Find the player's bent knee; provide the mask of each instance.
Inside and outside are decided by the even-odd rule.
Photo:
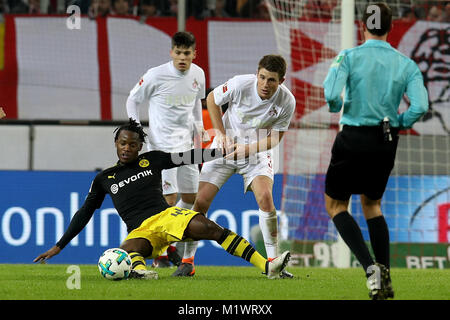
[[[220,236],[223,232],[223,228],[213,221],[208,219],[207,218],[208,223],[207,224],[208,231],[211,235],[212,238],[220,237]]]
[[[164,195],[164,197],[169,206],[175,206],[177,201],[177,194],[167,194],[169,195]]]
[[[219,239],[223,231],[221,227],[214,222],[205,217],[202,213],[194,217],[189,224],[185,232],[185,236],[192,239],[197,240],[214,240]]]
[[[204,235],[205,239],[212,240],[214,240],[217,235],[221,230],[221,228],[214,222],[205,217],[206,218],[202,218],[202,232]],[[203,214],[202,217],[204,217]]]
[[[193,210],[201,213],[206,214],[210,206],[211,202],[211,201],[206,200],[197,198],[195,201],[194,205]]]
[[[186,203],[190,204],[194,204],[194,203],[196,199],[196,193],[192,193],[190,194],[181,194],[181,200]]]
[[[373,200],[368,197],[364,195],[361,195],[360,199],[362,207],[369,207],[367,208],[374,207],[380,207],[381,205],[381,199]]]
[[[255,194],[256,199],[260,209],[267,212],[272,211],[273,211],[275,207],[274,206],[272,194],[270,191],[267,191],[260,194],[256,196]]]
[[[333,217],[340,213],[347,210],[348,208],[349,201],[347,200],[339,200],[332,198],[326,194],[324,195],[325,199],[325,208],[330,218],[335,218]]]

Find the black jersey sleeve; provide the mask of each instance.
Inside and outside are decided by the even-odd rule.
[[[70,241],[82,231],[87,224],[91,218],[96,209],[100,208],[106,194],[101,187],[101,173],[96,176],[96,177],[92,183],[87,197],[84,203],[80,209],[76,212],[71,221],[66,231],[61,238],[56,244],[59,248],[63,249]]]
[[[150,157],[154,160],[151,160],[158,165],[162,169],[168,169],[184,165],[195,164],[201,164],[210,161],[224,157],[220,149],[192,149],[186,152],[174,153],[168,153],[160,151],[153,151],[149,152]]]

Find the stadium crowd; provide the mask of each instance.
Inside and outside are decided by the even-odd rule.
[[[119,15],[123,16],[130,15],[151,17],[164,16],[177,16],[178,8],[178,0],[0,0],[0,13],[31,14],[65,14],[67,7],[71,5],[79,5],[82,14],[87,14],[92,17],[111,15]],[[228,18],[232,17],[262,19],[270,19],[268,12],[263,0],[186,0],[186,12],[188,17],[192,16],[198,19],[213,17],[220,18]]]
[[[125,16],[129,15],[140,16],[144,18],[163,16],[177,16],[178,8],[178,0],[0,0],[0,13],[29,14],[65,14],[67,6],[74,5],[79,6],[82,14],[86,14],[93,18],[100,16],[113,15]],[[211,18],[247,18],[268,20],[270,17],[264,0],[186,0],[186,13],[188,17],[194,17],[198,19]],[[394,16],[406,21],[425,20],[440,22],[450,22],[450,1],[402,0],[386,0],[394,10]],[[339,0],[304,0],[296,2],[291,0],[276,0],[277,5],[282,5],[284,10],[289,9],[296,12],[293,16],[298,16],[302,19],[332,19],[339,16]],[[366,5],[366,1],[357,1],[357,11]],[[362,7],[358,9],[358,4]]]

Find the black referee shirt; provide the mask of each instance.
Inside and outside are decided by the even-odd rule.
[[[216,149],[195,149],[182,153],[168,153],[160,151],[152,151],[141,154],[136,161],[125,165],[119,162],[114,166],[104,170],[95,177],[83,206],[74,215],[68,228],[60,240],[56,245],[62,249],[86,226],[96,209],[100,208],[106,195],[109,194],[118,213],[126,225],[128,232],[136,228],[146,219],[165,210],[169,207],[163,196],[162,190],[161,171],[187,164],[197,164],[223,157],[222,153]]]

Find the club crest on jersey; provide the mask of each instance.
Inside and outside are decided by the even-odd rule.
[[[270,110],[268,114],[270,116],[276,116],[278,115],[278,111],[276,107],[277,106],[273,106]]]
[[[268,163],[268,167],[269,167],[271,171],[272,168],[272,159],[270,154],[267,154]]]
[[[171,183],[165,180],[164,179],[163,188],[165,190],[167,190],[171,185]]]
[[[196,79],[195,78],[192,84],[192,88],[195,89],[198,87],[198,83]]]
[[[139,166],[144,168],[149,166],[149,161],[146,159],[142,159],[141,161],[140,159]]]

